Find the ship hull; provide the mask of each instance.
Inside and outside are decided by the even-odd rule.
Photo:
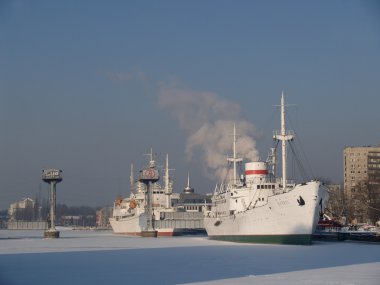
[[[141,236],[143,231],[144,231],[147,224],[147,220],[146,215],[143,213],[137,216],[135,216],[122,218],[116,219],[118,218],[112,218],[110,219],[110,223],[114,233],[117,234],[129,235],[134,236]]]
[[[265,205],[257,207],[232,215],[221,217],[205,217],[204,224],[207,232],[210,239],[214,239],[227,241],[261,243],[290,244],[312,244],[312,235],[319,219],[321,204],[326,198],[327,190],[319,184],[321,183],[312,181],[305,184],[296,185],[294,189],[286,193],[269,196]],[[305,203],[302,205],[298,202],[300,195]]]
[[[119,219],[111,218],[110,221],[111,226],[115,234],[131,236],[142,236],[142,233],[145,229],[147,221],[145,213],[140,215],[127,218],[123,218]],[[158,237],[169,237],[186,235],[205,234],[204,229],[173,228],[168,227],[164,228],[155,227]]]
[[[244,243],[251,243],[272,244],[283,244],[306,245],[312,245],[312,235],[306,235],[298,234],[296,235],[231,235],[211,236],[208,238],[215,240],[228,241]]]

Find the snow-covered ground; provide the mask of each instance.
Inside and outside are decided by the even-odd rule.
[[[37,284],[59,285],[64,284],[119,284],[182,284],[186,283],[199,284],[359,284],[380,284],[380,244],[345,242],[317,242],[310,246],[270,245],[241,244],[208,240],[206,237],[148,238],[116,236],[109,232],[61,230],[61,238],[53,240],[44,240],[42,231],[14,231],[0,230],[0,285]]]

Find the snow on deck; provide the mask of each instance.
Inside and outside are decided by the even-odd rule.
[[[42,231],[14,231],[0,230],[0,285],[37,284],[108,284],[183,284],[187,283],[214,284],[373,284],[379,284],[380,276],[380,244],[345,242],[317,242],[309,246],[243,244],[214,241],[202,237],[148,238],[117,236],[111,232],[81,231],[61,231],[60,239],[44,240]]]

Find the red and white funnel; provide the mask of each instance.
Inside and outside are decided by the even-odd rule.
[[[245,172],[246,180],[247,182],[255,180],[258,178],[264,178],[268,175],[268,171],[266,162],[248,162],[250,163],[245,163]]]

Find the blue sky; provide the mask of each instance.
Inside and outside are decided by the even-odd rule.
[[[205,150],[196,145],[190,159],[188,151],[189,139],[202,122],[199,108],[207,110],[206,98],[212,98],[228,108],[207,114],[207,124],[226,118],[250,122],[256,128],[253,134],[260,157],[264,160],[272,141],[272,130],[279,128],[279,116],[274,105],[278,104],[283,89],[288,102],[296,105],[288,109],[290,119],[314,175],[336,182],[342,182],[342,154],[344,146],[379,145],[380,141],[379,107],[380,103],[380,4],[375,1],[50,1],[2,0],[0,6],[0,207],[4,209],[12,202],[26,196],[34,197],[39,190],[46,196],[47,188],[40,180],[41,168],[53,167],[63,169],[64,181],[58,186],[58,202],[74,205],[108,205],[119,194],[126,195],[128,191],[129,168],[132,161],[138,169],[145,163],[144,155],[152,146],[158,154],[159,164],[163,164],[165,154],[169,152],[176,192],[182,190],[189,170],[194,188],[200,192],[211,192],[216,182],[203,163]],[[187,108],[184,100],[163,106],[162,99],[173,90],[190,101],[192,108]],[[180,125],[181,111],[186,111],[186,122],[199,122],[190,126]],[[234,116],[228,115],[229,106],[234,108]]]

